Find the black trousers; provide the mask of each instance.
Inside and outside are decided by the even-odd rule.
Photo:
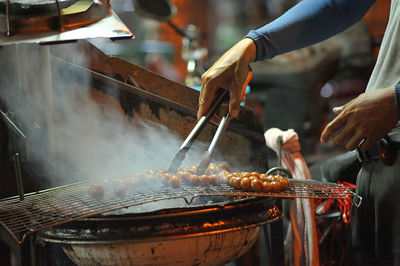
[[[353,265],[400,265],[400,159],[398,158],[396,163],[391,166],[387,166],[380,160],[364,163],[357,177],[357,184],[356,193],[363,198],[361,206],[357,208],[353,206],[351,212],[350,230],[347,253],[347,263]]]

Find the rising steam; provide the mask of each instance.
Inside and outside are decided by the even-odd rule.
[[[96,95],[90,92],[89,77],[79,79],[62,69],[56,69],[51,63],[50,47],[46,46],[23,44],[24,45],[1,47],[0,53],[3,63],[0,67],[1,88],[0,86],[1,98],[4,102],[3,109],[10,110],[15,114],[15,120],[28,137],[26,144],[26,153],[21,151],[26,161],[40,162],[46,170],[46,174],[49,178],[52,186],[68,183],[85,178],[103,177],[137,172],[146,169],[167,168],[174,154],[182,142],[173,133],[164,126],[144,121],[132,123],[124,114],[118,101],[103,102],[95,101]],[[66,52],[75,54],[84,64],[85,56],[76,48],[76,44],[63,44]],[[70,83],[76,79],[77,88],[71,88]],[[190,158],[185,162],[190,164]]]

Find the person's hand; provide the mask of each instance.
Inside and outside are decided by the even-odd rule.
[[[206,113],[215,97],[218,89],[222,88],[230,91],[229,111],[232,117],[236,117],[238,115],[240,104],[240,98],[243,84],[245,83],[248,73],[248,64],[254,61],[256,54],[256,48],[253,40],[247,38],[240,41],[219,58],[209,70],[202,75],[201,80],[201,86],[202,86],[199,99],[199,107],[197,115],[198,119],[199,119]]]
[[[369,149],[373,144],[383,137],[395,126],[399,119],[394,100],[394,88],[392,87],[364,93],[343,106],[334,108],[333,112],[338,115],[326,126],[321,135],[321,142],[326,143],[331,137],[336,144],[343,144],[346,142],[345,146],[347,150],[353,150],[359,146],[362,151]]]

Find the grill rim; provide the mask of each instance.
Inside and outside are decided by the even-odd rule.
[[[71,244],[91,244],[132,242],[155,241],[168,238],[169,239],[194,237],[238,230],[244,230],[253,228],[268,223],[274,222],[282,218],[283,214],[275,203],[276,200],[272,198],[256,198],[252,199],[247,199],[241,203],[235,202],[219,208],[207,208],[203,206],[206,212],[193,213],[191,207],[184,211],[180,210],[169,217],[165,216],[166,209],[158,211],[159,216],[153,214],[142,217],[137,217],[137,215],[127,214],[115,217],[115,215],[100,217],[91,217],[67,223],[42,230],[37,234],[37,238],[45,242],[49,242]],[[204,223],[217,224],[217,226],[204,227]],[[140,228],[143,226],[147,226],[147,228]]]

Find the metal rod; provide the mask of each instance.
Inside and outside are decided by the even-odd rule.
[[[10,1],[8,0],[6,0],[6,19],[7,17],[6,22],[7,22],[6,24],[7,30],[5,34],[7,36],[11,36],[11,24],[10,19],[11,21],[10,14]]]
[[[24,192],[23,185],[21,168],[20,163],[20,157],[19,153],[15,153],[13,156],[14,167],[17,184],[18,194],[19,194],[19,198],[21,201],[24,200]]]
[[[11,120],[7,114],[0,109],[0,113],[3,118],[3,119],[12,131],[15,133],[20,137],[24,139],[26,138],[25,134],[17,127],[15,123]]]
[[[282,155],[282,146],[283,140],[282,136],[279,136],[277,140],[278,144],[278,159],[277,166],[280,167],[282,166],[282,161],[281,163]]]
[[[283,137],[281,136],[279,136],[277,140],[278,146],[278,160],[277,164],[278,168],[281,168],[282,164],[282,151]],[[281,171],[279,170],[277,171],[278,175],[281,175]]]
[[[177,26],[170,20],[169,20],[167,21],[166,21],[168,25],[174,29],[177,33],[183,37],[187,38],[189,41],[193,41],[194,40],[193,37],[189,36],[186,32]]]
[[[62,16],[59,2],[58,0],[55,0],[57,9],[58,21],[59,21],[58,30],[61,31],[63,30],[62,20]]]

